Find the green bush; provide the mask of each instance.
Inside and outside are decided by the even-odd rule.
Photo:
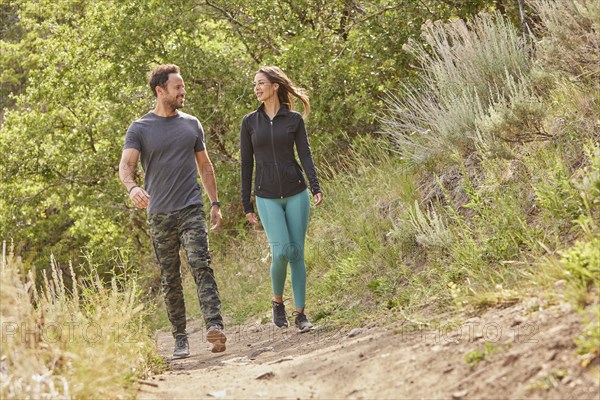
[[[588,289],[595,286],[597,292],[600,293],[600,234],[589,241],[578,242],[566,251],[561,252],[565,275],[570,281],[583,288]]]

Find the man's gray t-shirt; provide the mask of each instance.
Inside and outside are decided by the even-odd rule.
[[[193,204],[202,204],[202,191],[197,178],[196,153],[205,149],[204,142],[204,133],[201,125],[197,118],[185,113],[177,111],[177,115],[170,117],[162,117],[150,112],[132,123],[126,133],[124,149],[133,148],[139,150],[142,167],[145,173],[145,182],[144,187],[150,197],[148,212],[152,213],[176,211]]]

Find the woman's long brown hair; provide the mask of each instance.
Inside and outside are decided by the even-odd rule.
[[[285,104],[291,109],[293,109],[293,104],[290,95],[300,99],[304,108],[303,116],[307,117],[311,110],[308,96],[304,94],[302,89],[295,87],[292,82],[280,68],[275,66],[266,66],[259,69],[258,73],[263,73],[271,83],[275,83],[279,84],[278,92],[277,92],[280,103]]]

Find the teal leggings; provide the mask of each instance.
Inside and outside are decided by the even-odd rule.
[[[267,235],[272,255],[272,262],[270,270],[274,295],[282,297],[287,271],[287,265],[289,261],[291,272],[291,278],[295,307],[304,309],[306,292],[306,268],[304,258],[304,243],[307,230],[310,206],[308,190],[282,199],[275,199],[256,197],[256,201],[259,215]]]

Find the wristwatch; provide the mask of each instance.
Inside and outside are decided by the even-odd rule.
[[[220,207],[221,204],[220,201],[214,201],[212,202],[211,203],[211,207],[216,206]]]

